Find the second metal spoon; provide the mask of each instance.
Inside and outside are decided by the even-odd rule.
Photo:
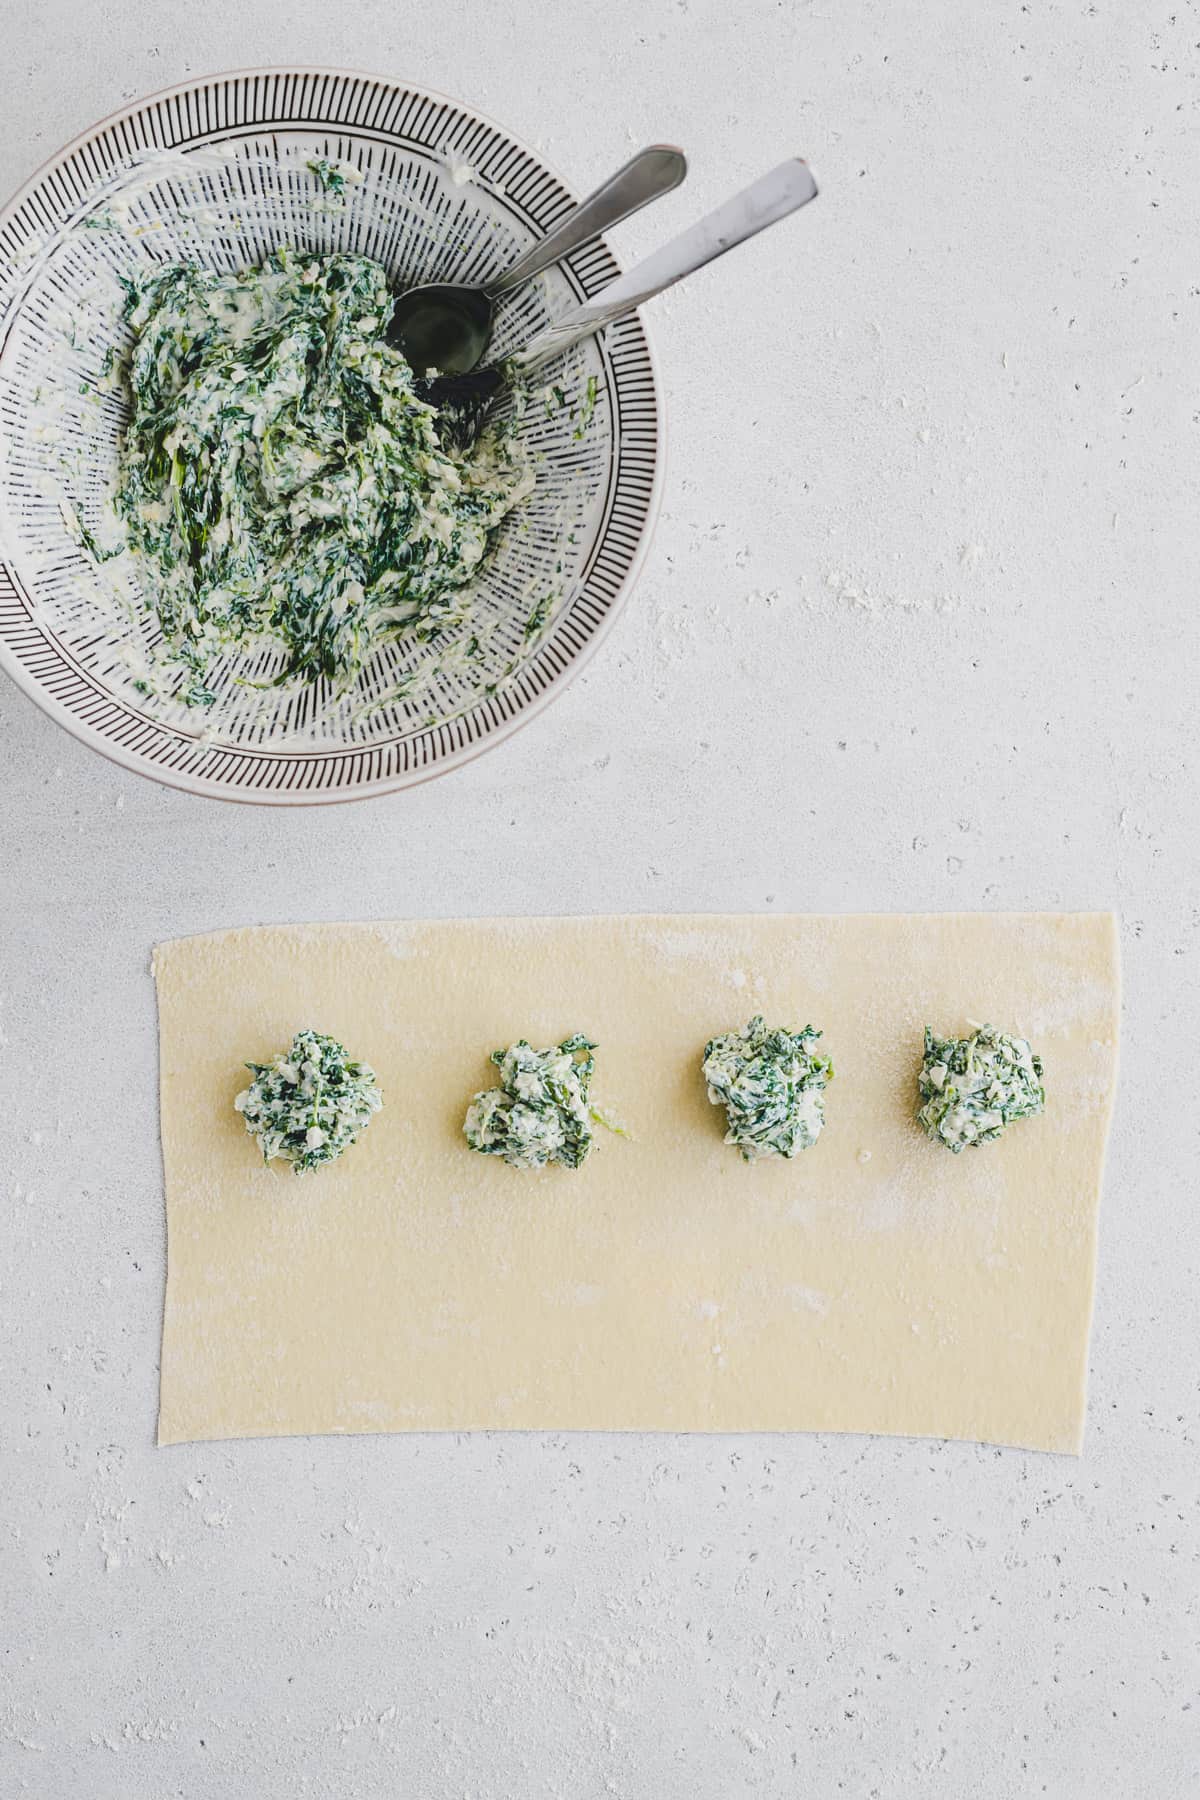
[[[398,295],[386,333],[388,341],[402,352],[418,376],[434,368],[445,375],[466,373],[478,364],[490,339],[496,300],[682,183],[688,167],[682,151],[670,145],[653,145],[637,154],[588,198],[572,209],[558,226],[485,287],[432,283],[413,287]]]

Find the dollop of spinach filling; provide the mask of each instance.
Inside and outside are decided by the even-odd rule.
[[[249,1087],[237,1095],[233,1104],[262,1151],[264,1162],[280,1159],[290,1163],[299,1175],[333,1162],[354,1143],[383,1103],[374,1071],[366,1064],[350,1059],[339,1041],[308,1028],[295,1034],[290,1048],[265,1064],[246,1063],[254,1078]]]
[[[754,1016],[742,1031],[731,1031],[713,1038],[706,1046],[702,1067],[710,1102],[725,1106],[728,1126],[724,1142],[738,1147],[745,1161],[772,1156],[791,1157],[815,1144],[824,1124],[824,1091],[834,1072],[831,1060],[813,1053],[822,1033],[808,1024],[799,1032],[767,1027],[761,1014]]]
[[[1043,1063],[1026,1040],[982,1025],[963,1038],[939,1038],[929,1026],[925,1026],[923,1059],[917,1082],[922,1103],[915,1117],[928,1136],[956,1153],[998,1139],[1012,1123],[1044,1111]]]
[[[258,268],[231,275],[178,262],[159,266],[127,288],[126,317],[134,339],[124,368],[131,411],[123,442],[114,504],[130,545],[148,564],[150,602],[169,652],[186,672],[180,697],[200,707],[214,704],[213,663],[225,653],[277,645],[287,658],[275,681],[327,679],[339,692],[351,684],[378,645],[405,634],[423,642],[466,623],[470,603],[465,593],[502,521],[531,491],[534,477],[510,432],[489,429],[468,453],[442,446],[433,409],[415,396],[410,365],[382,336],[393,306],[386,271],[369,257],[283,249]]]
[[[525,1039],[492,1053],[491,1060],[499,1070],[499,1084],[476,1094],[468,1109],[463,1129],[471,1150],[500,1157],[518,1169],[536,1169],[554,1162],[575,1170],[584,1162],[593,1144],[593,1123],[605,1122],[589,1101],[596,1045],[582,1033],[574,1033],[556,1046],[537,1051]]]

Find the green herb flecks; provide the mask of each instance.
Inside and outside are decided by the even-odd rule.
[[[575,422],[573,437],[576,441],[581,440],[594,413],[597,399],[598,388],[596,375],[590,375],[587,379],[584,398],[579,407],[573,410],[572,417]]]
[[[319,157],[308,160],[306,167],[315,176],[323,191],[334,200],[343,202],[348,186],[362,184],[363,173],[352,164],[333,161],[327,158]]]
[[[129,289],[126,313],[134,338],[126,369],[132,412],[122,451],[115,505],[129,540],[151,570],[151,606],[195,704],[211,704],[214,663],[225,653],[274,645],[286,655],[278,681],[325,679],[344,692],[377,646],[399,636],[425,642],[460,627],[470,615],[468,588],[502,519],[531,492],[534,477],[510,435],[488,431],[467,454],[442,446],[432,410],[415,397],[409,365],[382,337],[392,304],[385,270],[365,257],[308,255],[282,248],[261,268],[230,276],[183,264],[161,265]]]
[[[531,642],[541,633],[561,597],[560,592],[548,591],[538,599],[530,610],[524,629],[523,636],[526,643]]]
[[[957,1154],[968,1147],[998,1139],[1011,1123],[1044,1111],[1043,1063],[1026,1041],[984,1025],[974,1029],[969,1037],[941,1039],[925,1026],[923,1063],[917,1080],[922,1104],[915,1117],[928,1136]]]
[[[277,1158],[291,1163],[298,1175],[335,1161],[359,1136],[383,1102],[375,1074],[367,1065],[350,1059],[342,1045],[332,1038],[308,1029],[297,1032],[289,1049],[266,1064],[246,1063],[255,1078],[233,1103],[261,1149],[266,1163]]]
[[[824,1123],[823,1093],[834,1072],[830,1060],[812,1052],[822,1034],[810,1025],[795,1033],[782,1028],[768,1029],[761,1016],[754,1016],[743,1031],[732,1031],[716,1037],[706,1045],[702,1069],[711,1103],[725,1106],[728,1126],[724,1142],[737,1146],[746,1162],[769,1156],[793,1157],[816,1142]]]
[[[525,1039],[491,1054],[500,1072],[499,1085],[476,1094],[467,1112],[463,1131],[472,1150],[500,1157],[518,1169],[535,1169],[553,1162],[578,1169],[592,1148],[594,1123],[608,1124],[588,1101],[596,1044],[578,1032],[551,1048],[535,1051]]]
[[[122,554],[122,546],[103,547],[99,543],[94,534],[82,521],[76,520],[75,528],[79,543],[95,564],[101,565]]]

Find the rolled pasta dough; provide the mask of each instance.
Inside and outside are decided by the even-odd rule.
[[[288,926],[236,930],[159,945],[155,959],[161,1026],[161,1100],[169,1243],[159,1442],[297,1433],[473,1429],[829,1430],[957,1437],[1072,1452],[1081,1447],[1098,1201],[1115,1074],[1118,986],[1114,920],[1097,915],[629,917]],[[489,1078],[488,1052],[521,1036],[547,1045],[578,1028],[599,1042],[593,1098],[632,1135],[603,1133],[581,1170],[519,1171],[465,1148],[464,1105]],[[305,1024],[350,1043],[376,1068],[385,1103],[370,1130],[334,1165],[303,1179],[261,1163],[232,1106],[248,1061],[268,1056]],[[722,1141],[722,1113],[707,1102],[699,1064],[707,1038],[758,1013],[796,1028],[812,1021],[835,1065],[821,1140],[799,1157],[747,1164]],[[923,1024],[956,1030],[972,1017],[1027,1035],[1046,1059],[1047,1113],[958,1158],[925,1140],[913,1120]]]

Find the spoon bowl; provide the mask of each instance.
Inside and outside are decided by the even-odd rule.
[[[387,330],[387,341],[400,348],[416,375],[423,376],[433,369],[445,375],[464,375],[477,366],[485,351],[491,335],[495,309],[493,300],[483,289],[432,283],[409,288],[397,298]]]

